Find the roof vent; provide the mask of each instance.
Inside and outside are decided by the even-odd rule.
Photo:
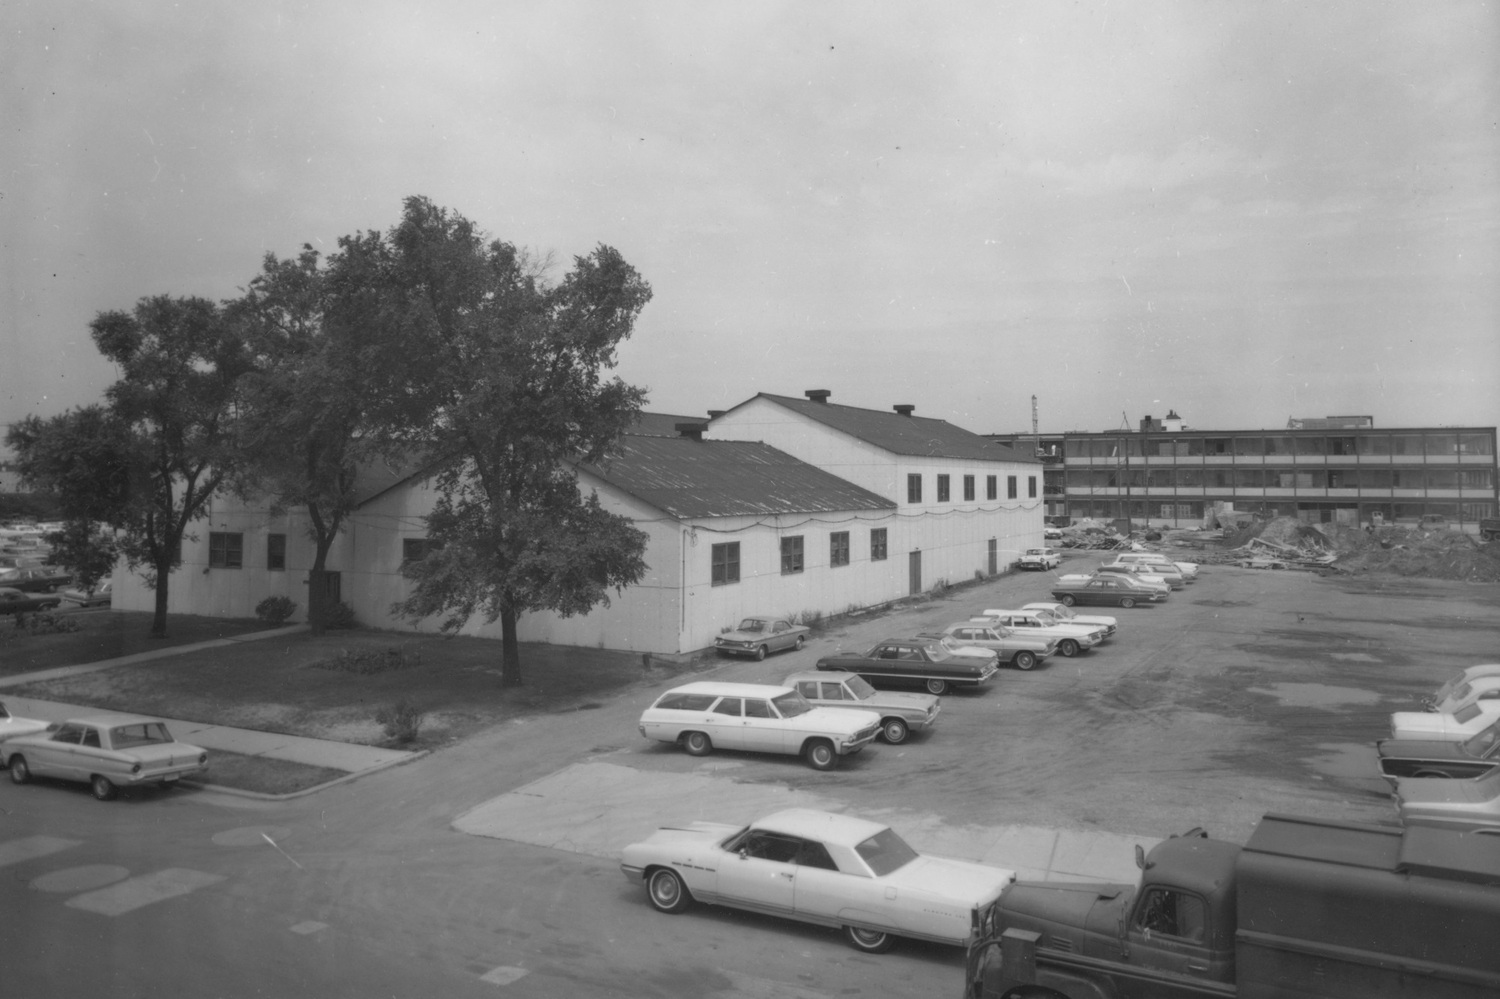
[[[707,412],[710,420],[715,419],[725,414],[726,410],[716,409],[709,409]]]
[[[805,396],[811,401],[822,404],[826,404],[828,399],[831,395],[831,391],[824,389],[814,389],[804,391]]]
[[[700,422],[680,422],[673,425],[674,429],[678,432],[680,436],[700,441],[704,432],[707,428],[707,424]]]
[[[893,406],[893,410],[897,413],[906,417],[910,417],[914,411],[915,406],[911,404],[898,404]]]

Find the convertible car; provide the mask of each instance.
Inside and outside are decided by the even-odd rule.
[[[114,799],[120,786],[174,783],[183,777],[201,773],[207,769],[207,753],[198,747],[174,741],[162,721],[127,714],[76,719],[49,726],[45,731],[0,742],[0,752],[15,784],[24,784],[36,775],[90,784],[94,796],[100,800]]]
[[[623,850],[621,870],[632,883],[645,883],[651,905],[663,913],[681,913],[694,901],[745,909],[841,929],[847,941],[860,952],[883,953],[901,936],[961,946],[968,944],[980,910],[994,901],[1015,878],[1014,871],[919,854],[888,826],[855,817],[799,808],[779,811],[743,827],[701,821],[663,829]]]
[[[810,629],[804,626],[794,625],[784,619],[768,617],[746,617],[738,624],[737,628],[716,637],[715,646],[720,654],[749,656],[757,660],[763,660],[769,652],[802,648]]]
[[[865,653],[841,652],[819,659],[815,665],[817,670],[856,673],[872,683],[922,684],[930,694],[942,695],[955,686],[980,686],[996,674],[999,658],[993,651],[977,648],[949,648],[941,641],[931,638],[885,639]]]
[[[1394,785],[1398,778],[1413,777],[1459,779],[1483,776],[1500,764],[1500,720],[1464,741],[1430,741],[1415,739],[1381,740],[1376,744],[1382,774]]]

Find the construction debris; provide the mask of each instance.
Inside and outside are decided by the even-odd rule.
[[[1480,543],[1465,533],[1446,529],[1426,530],[1394,526],[1362,529],[1338,523],[1312,525],[1285,516],[1268,522],[1258,522],[1224,534],[1219,551],[1205,550],[1197,555],[1199,561],[1274,569],[1295,569],[1352,574],[1389,573],[1406,576],[1488,582],[1500,581],[1500,546]]]

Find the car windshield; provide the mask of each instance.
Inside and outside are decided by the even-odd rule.
[[[795,690],[789,690],[773,698],[772,702],[782,717],[787,718],[795,717],[806,713],[812,710],[812,706],[801,693]]]
[[[860,700],[868,699],[875,694],[875,690],[866,680],[858,676],[853,676],[845,682],[845,687]]]
[[[1473,756],[1481,758],[1495,755],[1500,748],[1500,722],[1491,725],[1465,741],[1464,746],[1467,753]],[[4,715],[3,706],[0,706],[0,718]]]
[[[1458,702],[1465,700],[1469,697],[1473,689],[1472,684],[1468,682],[1464,682],[1454,690],[1448,699]]]
[[[856,845],[856,851],[865,861],[877,877],[892,873],[918,857],[917,853],[891,829],[887,828]]]
[[[950,636],[946,636],[940,641],[924,643],[924,647],[930,659],[937,662],[942,662],[954,658],[957,649],[961,648],[962,644]]]
[[[746,618],[739,623],[737,630],[746,633],[758,634],[767,630],[767,623],[764,619],[752,618]]]

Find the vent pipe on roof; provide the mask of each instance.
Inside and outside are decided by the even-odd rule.
[[[915,406],[911,404],[898,404],[893,406],[893,410],[897,413],[903,416],[910,417],[914,411]]]
[[[811,401],[822,404],[826,404],[828,399],[831,395],[831,391],[824,389],[815,389],[811,390],[805,390],[804,394]]]
[[[680,436],[700,441],[704,438],[702,436],[707,427],[706,423],[696,422],[682,422],[674,424],[674,429],[678,432]]]
[[[715,419],[725,414],[726,410],[715,409],[711,409],[707,411],[710,420]]]

